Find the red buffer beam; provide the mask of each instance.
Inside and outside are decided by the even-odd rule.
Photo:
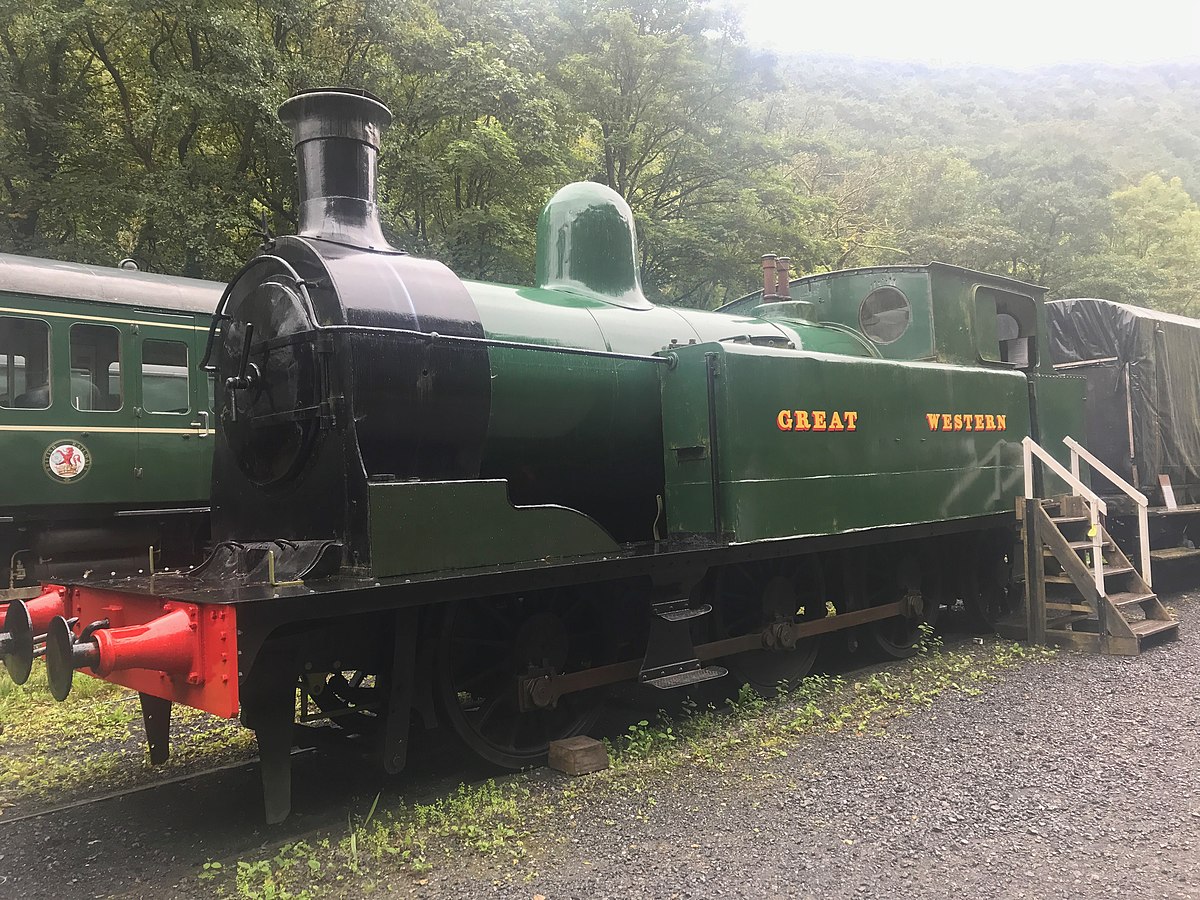
[[[72,669],[82,669],[85,673],[157,697],[229,718],[238,714],[237,640],[236,611],[227,605],[194,604],[78,586],[69,589],[66,603],[73,626],[64,619],[51,624],[47,641],[47,662],[52,690],[61,700],[69,692]]]

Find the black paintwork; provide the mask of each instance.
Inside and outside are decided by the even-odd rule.
[[[320,592],[305,584],[270,587],[259,577],[242,584],[232,577],[197,579],[181,575],[159,574],[151,586],[148,578],[132,578],[105,585],[116,590],[150,594],[191,603],[231,605],[238,607],[239,649],[243,664],[249,668],[266,636],[286,625],[337,617],[351,617],[457,600],[606,582],[643,581],[649,577],[666,580],[714,567],[960,534],[1012,527],[1009,513],[993,516],[881,529],[870,533],[852,532],[747,544],[731,545],[703,536],[627,545],[619,553],[593,557],[560,558],[471,570],[382,579],[354,577],[348,573],[320,579]],[[248,557],[258,565],[256,575],[261,577],[263,545],[253,545]],[[232,561],[223,570],[228,575]]]
[[[385,107],[368,95],[317,90],[286,102],[280,116],[291,126],[301,164],[301,235],[274,240],[231,286],[216,325],[221,330],[213,360],[218,376],[217,414],[221,421],[213,463],[213,536],[215,541],[332,540],[343,546],[342,564],[351,570],[367,565],[366,480],[477,478],[490,407],[490,372],[487,347],[477,311],[463,283],[444,265],[398,252],[383,240],[373,199],[375,159],[380,132],[391,119]],[[467,344],[424,339],[432,334],[481,340]]]

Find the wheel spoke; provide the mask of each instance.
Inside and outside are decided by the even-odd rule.
[[[816,558],[802,560],[780,559],[722,569],[716,575],[716,630],[719,638],[730,638],[758,632],[777,622],[796,621],[799,607],[805,607],[804,620],[824,616],[822,568]],[[795,682],[808,673],[820,648],[820,637],[802,640],[793,650],[753,650],[723,660],[739,683],[748,683],[762,694],[772,693],[780,682]]]
[[[502,701],[500,697],[496,697],[487,703],[475,723],[476,729],[482,733],[485,731],[489,722],[500,706]]]
[[[503,739],[500,745],[504,748],[512,750],[520,749],[516,742],[517,736],[522,724],[522,717],[518,715],[512,715],[503,720],[504,727],[501,732]]]
[[[534,595],[509,601],[462,600],[447,608],[439,634],[436,697],[443,716],[469,747],[485,759],[509,768],[521,768],[541,761],[551,740],[585,731],[599,709],[594,701],[571,705],[566,697],[558,710],[521,710],[516,702],[515,681],[531,661],[517,658],[531,656],[540,667],[543,658],[563,663],[563,671],[574,671],[607,661],[596,654],[597,632],[587,598],[563,595]],[[460,695],[470,695],[467,705],[460,702]]]

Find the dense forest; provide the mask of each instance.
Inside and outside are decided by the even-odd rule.
[[[395,244],[445,261],[462,276],[527,283],[532,275],[534,222],[543,203],[561,184],[578,179],[602,180],[626,197],[638,217],[644,286],[656,301],[710,307],[753,287],[762,252],[789,253],[803,272],[937,259],[1046,284],[1055,296],[1092,295],[1200,316],[1200,206],[1200,68],[1067,67],[1020,73],[981,68],[946,69],[754,51],[741,36],[737,17],[692,0],[333,0],[0,0],[0,250],[107,264],[128,255],[149,271],[226,278],[260,241],[263,225],[278,233],[294,229],[295,175],[287,136],[274,117],[278,104],[296,89],[328,84],[365,86],[383,99],[396,115],[381,157],[381,206]]]

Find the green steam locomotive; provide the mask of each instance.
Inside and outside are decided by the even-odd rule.
[[[628,678],[666,690],[733,673],[762,687],[805,674],[825,635],[904,656],[939,608],[962,599],[993,619],[1011,604],[1014,499],[1023,491],[1022,438],[1057,448],[1063,435],[1083,433],[1083,379],[1053,373],[1041,288],[947,265],[884,267],[791,279],[785,260],[764,259],[764,289],[715,313],[655,307],[640,290],[633,216],[619,195],[595,183],[571,184],[551,198],[539,222],[536,287],[465,282],[443,265],[397,251],[384,238],[375,203],[375,158],[391,113],[369,94],[331,89],[299,94],[280,109],[297,145],[301,195],[299,234],[271,239],[228,286],[214,315],[207,360],[216,378],[212,481],[213,553],[193,573],[97,583],[79,581],[41,599],[30,633],[44,625],[51,687],[61,700],[78,668],[141,691],[153,757],[163,758],[170,705],[178,702],[241,719],[258,734],[269,820],[287,815],[296,692],[341,729],[370,736],[387,771],[404,767],[412,718],[451,726],[481,757],[514,768],[543,759],[550,741],[584,731],[595,716],[596,688]]]

